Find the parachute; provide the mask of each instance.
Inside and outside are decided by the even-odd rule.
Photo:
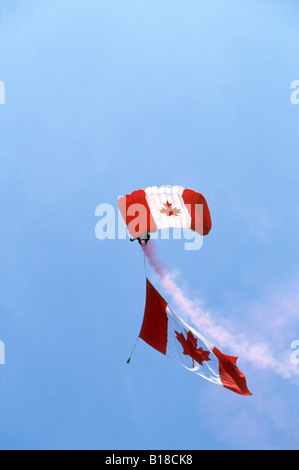
[[[120,198],[118,202],[119,209],[131,236],[131,241],[138,239],[140,244],[143,239],[146,244],[150,237],[150,233],[165,228],[177,228],[193,230],[202,235],[207,235],[210,231],[212,226],[209,208],[206,200],[202,194],[191,189],[185,189],[180,186],[169,186],[165,185],[160,187],[154,186],[137,190]]]

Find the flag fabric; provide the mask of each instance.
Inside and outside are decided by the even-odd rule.
[[[185,323],[170,307],[166,301],[148,280],[146,280],[146,302],[143,321],[139,337],[152,347],[166,356],[177,361],[187,369],[214,383],[222,386],[240,395],[252,395],[247,387],[245,376],[236,366],[237,357],[227,355],[220,352],[217,348],[212,345],[201,335],[190,326]]]
[[[180,186],[169,186],[165,185],[160,187],[154,186],[146,188],[145,190],[141,189],[120,198],[118,203],[120,211],[124,220],[128,227],[128,231],[134,239],[145,233],[154,232],[160,229],[169,228],[177,228],[194,230],[202,235],[207,235],[211,229],[211,218],[208,206],[206,200],[203,195],[191,189],[185,189]]]

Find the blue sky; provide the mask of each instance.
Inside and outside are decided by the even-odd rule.
[[[252,397],[240,397],[190,373],[139,341],[130,365],[125,364],[141,327],[144,306],[145,286],[143,259],[138,245],[122,240],[97,240],[95,209],[101,202],[117,206],[118,196],[152,185],[176,184],[203,192],[209,204],[214,227],[198,252],[184,251],[182,241],[155,241],[159,255],[191,299],[200,299],[215,321],[252,341],[266,343],[278,357],[291,355],[290,342],[299,339],[298,252],[299,209],[298,184],[298,149],[299,107],[290,102],[291,82],[299,79],[297,1],[216,1],[38,0],[1,0],[0,79],[5,83],[6,103],[0,106],[1,132],[0,147],[1,271],[0,294],[0,340],[5,343],[6,363],[0,366],[0,448],[8,449],[298,449],[298,372],[286,380],[273,370],[263,370],[239,356],[239,367],[246,375]]]

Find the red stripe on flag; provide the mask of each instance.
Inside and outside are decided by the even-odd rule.
[[[186,206],[191,217],[191,229],[196,231],[202,235],[207,235],[210,231],[212,226],[211,217],[208,205],[206,200],[203,195],[190,189],[184,189],[182,196],[184,202]],[[203,212],[200,211],[199,205],[203,205]]]
[[[166,355],[167,343],[168,319],[166,311],[167,303],[159,293],[153,286],[147,278],[146,283],[146,302],[143,322],[139,336],[142,339],[149,345],[163,354]]]
[[[219,361],[219,373],[221,381],[224,387],[232,391],[241,395],[252,395],[252,393],[248,390],[245,375],[237,368],[236,364],[237,358],[235,357],[226,355],[222,353],[214,346],[212,350],[215,355]]]
[[[146,194],[144,190],[137,190],[131,194],[121,197],[118,202],[118,206],[122,216],[125,222],[128,227],[128,231],[133,238],[137,238],[145,233],[157,231],[157,227],[153,218],[146,198]]]

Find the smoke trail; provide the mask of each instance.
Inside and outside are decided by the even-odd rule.
[[[166,273],[165,269],[157,258],[152,242],[141,245],[145,255],[166,292],[171,296],[178,307],[191,321],[193,325],[206,335],[208,340],[215,341],[215,346],[225,347],[229,349],[233,354],[242,356],[242,359],[249,361],[256,368],[266,370],[271,370],[285,378],[289,378],[293,375],[297,375],[299,371],[290,361],[289,357],[284,359],[276,360],[269,345],[265,343],[254,343],[241,334],[236,335],[232,333],[225,327],[216,324],[209,312],[205,310],[187,297],[179,286],[175,283],[170,274]]]

